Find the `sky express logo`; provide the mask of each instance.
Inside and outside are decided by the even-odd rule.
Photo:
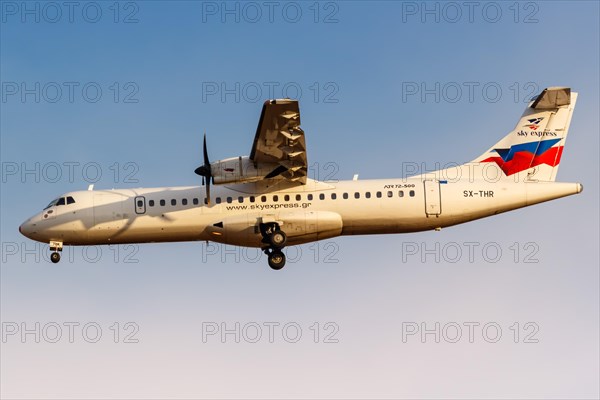
[[[517,136],[523,136],[552,137],[557,137],[557,133],[552,131],[539,131],[540,124],[544,117],[537,118],[527,119],[528,123],[522,126],[532,130],[530,131],[521,130],[517,132]]]
[[[529,123],[523,126],[527,127],[532,130],[537,130],[539,127],[540,122],[544,119],[544,117],[540,117],[540,118],[529,119],[528,122]]]

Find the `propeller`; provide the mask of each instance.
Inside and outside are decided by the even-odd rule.
[[[202,176],[202,184],[205,185],[206,183],[206,193],[207,203],[209,205],[211,204],[210,199],[210,186],[212,178],[212,174],[211,167],[208,155],[206,139],[206,134],[205,132],[203,143],[203,158],[204,164],[196,168],[194,172],[198,175]],[[206,178],[206,182],[205,184],[205,180]]]

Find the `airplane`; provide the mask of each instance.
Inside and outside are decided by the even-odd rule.
[[[194,171],[202,178],[202,186],[95,190],[91,184],[87,191],[68,192],[53,200],[39,213],[28,219],[19,227],[19,231],[30,239],[49,244],[52,262],[57,263],[64,245],[98,245],[187,241],[212,241],[224,244],[261,248],[267,256],[269,266],[276,271],[284,268],[286,258],[282,248],[345,235],[406,233],[439,229],[579,193],[584,187],[579,183],[560,183],[555,181],[577,97],[568,87],[548,87],[529,102],[515,128],[480,156],[470,162],[437,171],[403,178],[322,182],[308,178],[305,135],[300,126],[299,101],[290,99],[269,100],[264,103],[250,154],[210,163],[205,134],[203,145],[203,164]]]

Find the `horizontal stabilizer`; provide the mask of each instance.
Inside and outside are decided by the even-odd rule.
[[[571,89],[567,87],[551,87],[543,90],[541,94],[532,102],[531,108],[538,109],[554,109],[563,106],[571,104]]]

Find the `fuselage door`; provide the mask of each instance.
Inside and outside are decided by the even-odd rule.
[[[146,201],[144,196],[137,196],[134,198],[135,206],[135,210],[136,214],[145,214],[146,210]]]
[[[441,213],[441,199],[440,184],[437,179],[424,179],[425,205],[425,212],[428,217],[434,216],[438,217]]]

